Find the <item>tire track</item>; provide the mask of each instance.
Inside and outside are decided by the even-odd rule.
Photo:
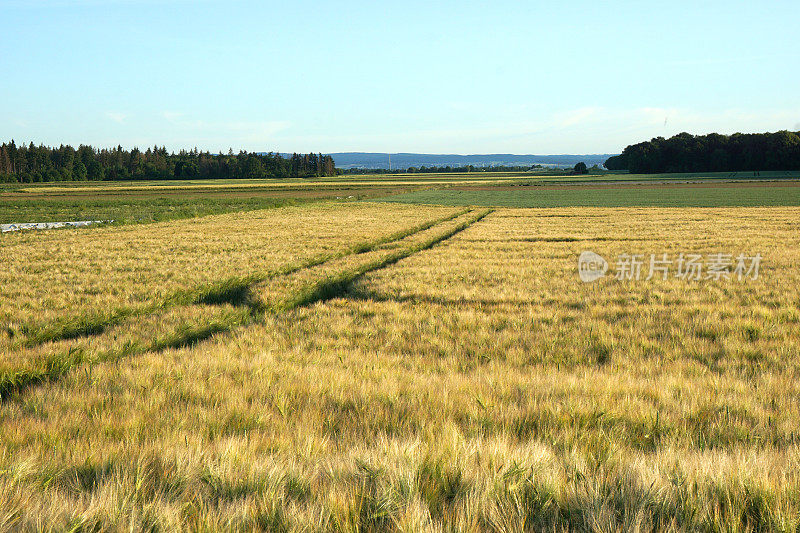
[[[388,266],[451,237],[489,214],[490,209],[473,216],[442,233],[407,246],[401,246],[402,241],[471,213],[469,209],[392,234],[383,238],[356,245],[336,254],[315,258],[301,264],[287,267],[272,274],[231,279],[192,292],[183,304],[180,296],[176,297],[169,306],[159,304],[149,313],[128,314],[107,322],[96,332],[76,337],[58,338],[36,344],[30,347],[35,348],[49,342],[64,341],[72,345],[38,357],[25,367],[0,373],[0,403],[19,396],[26,390],[47,382],[57,381],[76,368],[117,360],[146,353],[193,345],[219,334],[225,334],[258,321],[265,315],[286,313],[295,308],[337,296],[359,277],[371,271]],[[100,337],[106,333],[119,333],[110,328],[118,326],[125,328],[126,319],[141,318],[156,322],[164,313],[196,310],[203,311],[217,308],[224,309],[217,318],[201,323],[183,323],[169,334],[145,341],[150,334],[146,328],[135,329],[139,338],[117,343],[110,349],[95,351],[89,346],[76,345],[75,341],[83,337],[86,344],[91,344],[89,337]],[[289,276],[351,256],[359,256],[372,252],[380,253],[379,257],[365,262],[355,267],[304,285],[300,290],[289,294],[277,305],[267,303],[255,294],[253,288],[267,280],[283,276]],[[135,324],[128,324],[128,329],[134,329]]]

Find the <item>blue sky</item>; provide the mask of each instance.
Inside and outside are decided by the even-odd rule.
[[[438,2],[426,1],[204,1],[0,0],[0,138],[51,144],[193,147],[210,150],[357,151],[452,153],[612,153],[641,140],[688,131],[692,133],[800,130],[800,1],[709,1]]]

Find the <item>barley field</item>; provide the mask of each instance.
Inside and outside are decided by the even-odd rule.
[[[800,206],[800,182],[792,180],[757,183],[734,180],[727,182],[713,182],[671,183],[650,177],[647,182],[628,183],[624,181],[609,183],[598,181],[590,185],[565,181],[549,184],[543,181],[522,181],[508,185],[455,185],[449,188],[431,188],[391,195],[382,200],[403,203],[544,208],[549,207],[643,207],[743,207]]]
[[[552,531],[798,531],[800,517],[800,208],[791,206],[694,208],[574,207],[532,209],[328,202],[149,224],[5,235],[0,242],[4,268],[0,272],[0,530],[18,531]],[[650,257],[717,253],[762,257],[758,276],[689,279],[646,275]],[[641,279],[617,279],[613,272],[589,284],[579,280],[578,257],[593,250],[619,271],[614,259],[637,254],[645,258]]]

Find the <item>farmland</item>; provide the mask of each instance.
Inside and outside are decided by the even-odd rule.
[[[427,203],[447,205],[474,205],[516,207],[565,207],[579,205],[605,207],[630,206],[727,206],[800,205],[799,172],[772,172],[638,175],[606,173],[594,175],[558,175],[551,171],[522,172],[426,173],[385,175],[359,175],[306,179],[171,180],[140,182],[79,182],[0,184],[0,223],[41,222],[68,220],[113,220],[116,224],[147,223],[300,204],[323,200],[339,201],[377,199],[407,203]]]
[[[549,185],[528,183],[510,186],[459,186],[421,190],[392,196],[384,199],[393,202],[450,205],[470,205],[516,207],[568,207],[572,206],[615,207],[634,207],[641,206],[664,207],[725,207],[748,206],[800,206],[800,182],[762,184],[736,183],[704,183],[682,184],[666,183],[651,184],[605,183],[601,182],[593,184],[559,184]]]
[[[329,184],[301,182],[297,180],[238,180],[236,184],[230,180],[159,182],[144,184],[125,182],[31,184],[0,187],[0,223],[27,222],[43,222],[65,220],[112,220],[119,224],[157,222],[232,212],[239,212],[305,203],[325,199],[357,199],[414,190],[414,187],[387,184],[363,185],[353,181]]]
[[[104,194],[116,212],[130,215],[158,195],[182,203],[181,189],[209,209],[128,221],[144,223],[2,235],[0,282],[0,530],[155,530],[456,531],[593,530],[795,531],[800,525],[800,203],[795,182],[731,183],[722,177],[689,177],[700,184],[637,183],[639,176],[564,177],[557,183],[529,184],[554,177],[512,175],[349,177],[315,182],[63,185],[4,190],[3,217],[25,195],[32,195],[27,212],[46,216]],[[605,278],[585,284],[578,278],[577,257],[586,249],[612,260],[625,254],[759,254],[764,257],[758,279]]]

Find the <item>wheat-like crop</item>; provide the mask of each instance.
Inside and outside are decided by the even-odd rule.
[[[360,246],[423,222],[456,213],[456,209],[431,207],[394,209],[388,219],[380,205],[358,204],[343,210],[335,204],[318,204],[311,206],[249,212],[138,226],[98,228],[87,231],[65,230],[42,234],[27,233],[4,235],[0,243],[3,265],[0,271],[0,321],[4,334],[48,340],[59,336],[59,330],[91,329],[93,323],[111,320],[120,313],[125,314],[160,304],[171,299],[185,300],[205,287],[232,279],[265,277],[288,266],[299,265],[341,252],[349,247]]]
[[[17,361],[40,361],[48,350],[81,349],[82,358],[64,370],[9,395],[0,407],[0,529],[198,529],[341,531],[467,531],[616,530],[794,531],[800,523],[800,385],[800,237],[797,208],[641,209],[446,210],[414,212],[400,206],[347,206],[296,209],[342,221],[319,220],[341,246],[395,233],[394,239],[248,284],[216,289],[206,300],[132,316],[95,335],[18,348],[36,352]],[[590,284],[578,279],[577,256],[588,249],[614,261],[621,254],[761,253],[764,260],[758,280],[684,280],[673,277],[620,281],[610,276]],[[377,209],[397,226],[360,233],[351,220]],[[311,244],[310,252],[286,252],[267,267],[276,271],[320,251]],[[270,237],[299,244],[275,223]],[[202,234],[204,220],[174,223],[187,226]]]

